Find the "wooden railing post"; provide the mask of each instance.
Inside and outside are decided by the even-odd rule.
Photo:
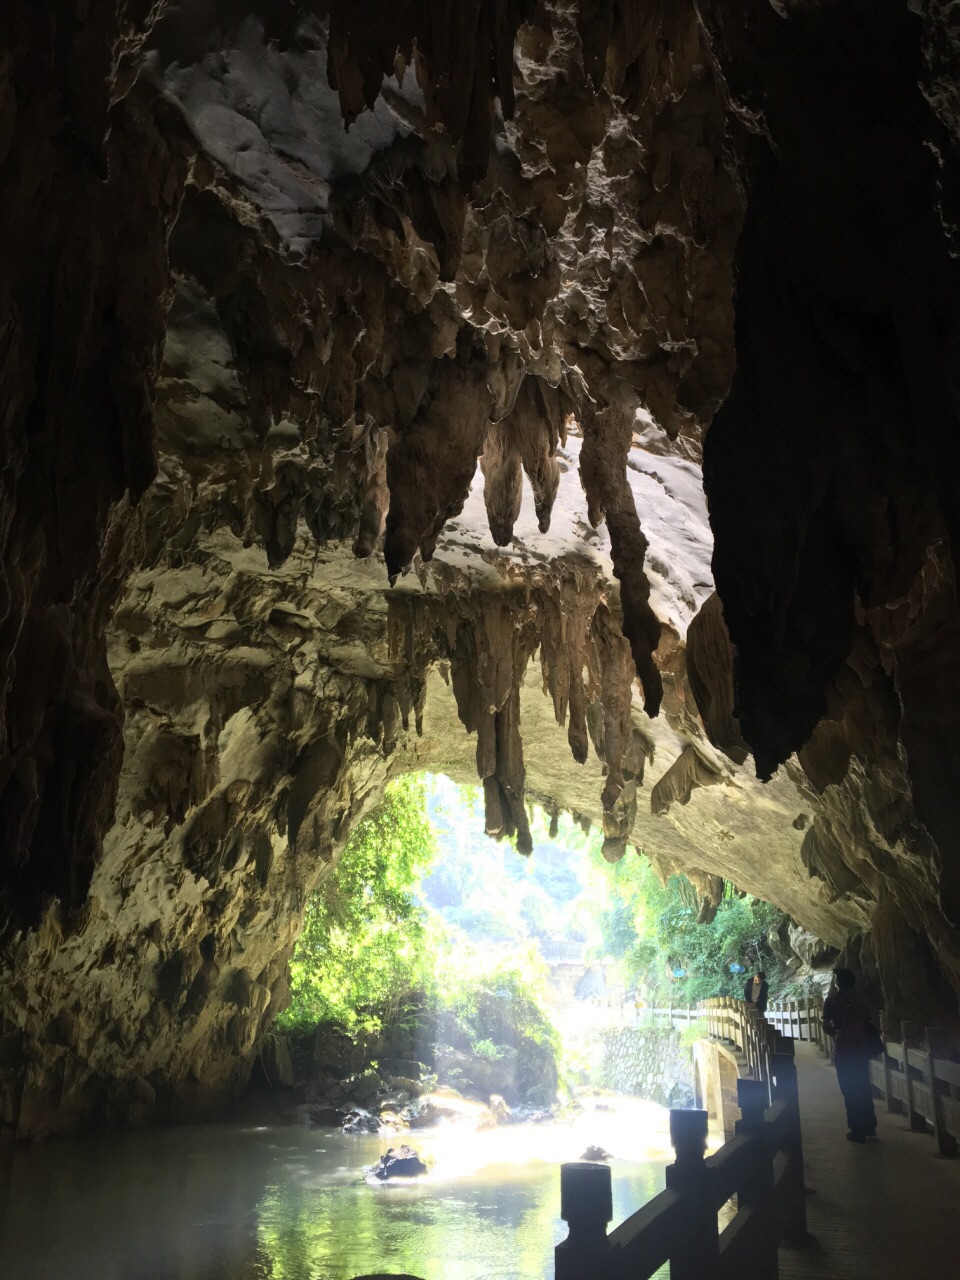
[[[561,1217],[568,1225],[570,1235],[555,1248],[555,1280],[606,1280],[608,1254],[607,1227],[612,1217],[611,1172],[609,1166],[595,1163],[578,1162],[561,1165]]]
[[[949,1037],[939,1028],[926,1028],[926,1035],[929,1082],[932,1108],[933,1126],[939,1155],[955,1159],[958,1155],[958,1142],[947,1130],[943,1108],[943,1095],[941,1085],[936,1076],[936,1058],[938,1054],[945,1058],[949,1057],[951,1045]]]
[[[686,1215],[683,1229],[671,1254],[670,1265],[670,1280],[715,1280],[719,1270],[719,1246],[717,1213],[709,1194],[708,1171],[704,1161],[707,1137],[708,1119],[706,1110],[675,1110],[670,1111],[670,1133],[677,1160],[665,1170],[666,1187],[682,1196]]]
[[[813,1005],[816,1029],[816,1037],[819,1050],[825,1055],[828,1053],[827,1037],[823,1027],[823,1006],[821,1000],[817,1000]]]
[[[893,1060],[887,1049],[888,1042],[891,1039],[889,1025],[885,1014],[882,1010],[879,1015],[879,1023],[882,1039],[884,1043],[884,1053],[882,1059],[884,1082],[885,1105],[889,1114],[902,1114],[904,1109],[901,1101],[897,1097],[892,1084],[893,1069],[892,1064]]]
[[[750,1257],[749,1274],[752,1280],[778,1280],[778,1233],[773,1201],[774,1186],[773,1153],[766,1140],[764,1114],[769,1102],[767,1087],[763,1081],[740,1079],[737,1084],[738,1103],[742,1118],[736,1122],[735,1133],[752,1138],[763,1152],[763,1159],[753,1174],[737,1190],[737,1211],[748,1209],[753,1211],[752,1233],[756,1242]]]
[[[798,1248],[809,1242],[810,1238],[807,1227],[803,1151],[796,1066],[794,1061],[793,1046],[784,1044],[783,1051],[770,1056],[774,1098],[788,1103],[790,1117],[786,1142],[789,1161],[787,1179],[783,1194],[787,1198],[784,1213],[782,1243],[788,1247]]]
[[[904,1070],[907,1099],[907,1112],[910,1130],[916,1132],[926,1132],[926,1119],[915,1105],[915,1098],[914,1081],[909,1060],[909,1052],[911,1047],[918,1047],[921,1039],[921,1029],[918,1023],[905,1021],[901,1023],[904,1058]]]
[[[735,1132],[749,1134],[762,1131],[764,1113],[769,1104],[763,1082],[742,1078],[737,1080],[737,1091],[738,1105],[741,1111],[741,1119],[736,1122]]]
[[[746,1012],[746,1036],[749,1046],[747,1053],[748,1063],[752,1074],[755,1079],[765,1079],[769,1076],[766,1047],[766,1042],[764,1032],[767,1025],[759,1011],[754,1008],[749,1008]]]

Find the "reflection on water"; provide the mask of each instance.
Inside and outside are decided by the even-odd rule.
[[[663,1189],[663,1166],[670,1158],[666,1112],[650,1103],[618,1098],[613,1111],[582,1114],[575,1122],[503,1127],[478,1133],[458,1124],[407,1136],[432,1166],[430,1176],[407,1185],[368,1186],[361,1167],[374,1163],[391,1142],[378,1137],[291,1128],[196,1127],[50,1143],[16,1152],[0,1227],[0,1274],[7,1280],[344,1280],[370,1270],[409,1271],[428,1280],[539,1280],[552,1275],[552,1248],[567,1232],[559,1217],[559,1162],[578,1158],[588,1144],[599,1144],[619,1158],[612,1162],[615,1223]]]

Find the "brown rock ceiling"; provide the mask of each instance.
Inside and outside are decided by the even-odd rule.
[[[90,1119],[196,1114],[234,1095],[285,992],[285,967],[306,896],[391,772],[422,765],[484,780],[488,829],[528,847],[526,796],[601,821],[611,859],[633,844],[694,877],[708,906],[719,875],[778,902],[805,927],[877,964],[890,1010],[955,1017],[960,975],[957,562],[960,54],[949,3],[880,0],[586,0],[296,4],[281,0],[69,4],[8,0],[0,13],[0,637],[4,682],[0,744],[0,1117],[7,1131],[36,1136]]]

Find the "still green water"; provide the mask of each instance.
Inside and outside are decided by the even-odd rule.
[[[665,1112],[652,1104],[623,1099],[611,1111],[589,1113],[570,1123],[512,1126],[477,1132],[462,1123],[406,1136],[432,1164],[431,1174],[410,1184],[368,1185],[361,1172],[390,1145],[403,1140],[288,1127],[209,1126],[147,1131],[49,1143],[17,1151],[6,1175],[6,1210],[0,1221],[0,1275],[5,1280],[343,1280],[376,1270],[411,1273],[426,1280],[542,1280],[553,1275],[553,1247],[567,1232],[559,1217],[559,1162],[578,1158],[589,1142],[604,1146],[619,1158],[612,1161],[615,1224],[663,1189],[663,1167],[669,1158]]]

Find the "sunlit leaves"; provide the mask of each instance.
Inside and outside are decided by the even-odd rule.
[[[291,1004],[280,1020],[283,1026],[305,1025],[328,1020],[339,1021],[348,1028],[373,1029],[404,997],[424,984],[427,959],[425,914],[411,894],[437,852],[434,834],[426,815],[423,782],[408,776],[389,784],[383,805],[355,828],[332,873],[308,902],[304,927],[290,965]]]

